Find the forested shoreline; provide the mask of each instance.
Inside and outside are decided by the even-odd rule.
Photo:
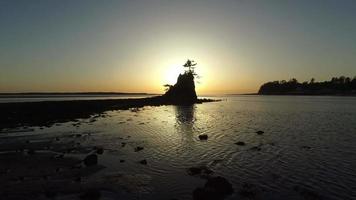
[[[265,95],[356,95],[356,76],[353,78],[342,76],[338,77],[334,77],[328,81],[316,82],[313,77],[310,81],[306,81],[301,83],[297,80],[293,78],[288,81],[284,80],[278,81],[273,81],[265,83],[259,88],[258,94]]]

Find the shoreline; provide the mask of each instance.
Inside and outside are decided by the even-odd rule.
[[[62,123],[91,117],[93,115],[99,115],[105,111],[116,110],[126,110],[132,108],[140,108],[146,106],[180,105],[184,105],[169,101],[161,96],[154,96],[156,97],[142,98],[120,99],[90,100],[80,100],[58,101],[25,102],[1,103],[0,106],[1,113],[0,118],[0,130],[29,126],[43,126],[48,127],[56,123]],[[220,100],[206,99],[199,99],[194,103],[214,102]]]

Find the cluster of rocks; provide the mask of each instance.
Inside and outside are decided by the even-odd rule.
[[[261,145],[255,146],[250,148],[250,150],[255,151],[259,151],[263,150],[261,148],[262,145],[260,144]],[[246,144],[246,143],[242,141],[239,141],[234,143],[237,145],[240,146],[245,146]],[[257,135],[263,135],[264,133],[265,132],[260,130],[255,132]],[[271,143],[271,145],[274,145],[274,143]]]
[[[213,178],[212,174],[215,173],[206,166],[201,166],[197,167],[192,167],[187,170],[188,175],[197,176],[207,179],[207,181],[204,186],[205,187],[200,187],[196,188],[193,192],[193,200],[222,200],[233,193],[233,189],[232,184],[228,182],[226,178],[218,176]],[[245,183],[240,190],[239,193],[242,196],[250,198],[254,197],[256,192],[253,185]],[[208,134],[202,134],[198,136],[199,140],[208,140]],[[250,150],[257,151],[261,151],[260,145],[249,148]],[[239,146],[246,146],[246,142],[241,141],[234,143]],[[263,135],[265,132],[260,130],[255,132],[258,135]]]

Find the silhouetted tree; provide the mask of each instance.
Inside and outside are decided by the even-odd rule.
[[[194,65],[195,66],[198,64],[194,62],[196,61],[190,60],[188,58],[187,62],[183,65],[186,69],[187,68],[189,69],[185,72],[187,73],[190,73],[195,74],[194,69],[195,69]]]

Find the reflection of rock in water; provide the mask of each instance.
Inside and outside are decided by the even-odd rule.
[[[182,132],[182,133],[191,135],[192,137],[194,123],[195,121],[195,107],[194,105],[190,105],[188,106],[175,106],[176,122],[176,127],[178,132]]]
[[[190,148],[192,144],[190,143],[194,141],[194,136],[193,132],[194,128],[194,124],[196,120],[195,117],[195,107],[194,105],[191,105],[187,106],[174,106],[175,113],[176,117],[176,123],[175,128],[176,126],[176,130],[181,136],[183,141],[186,141],[182,144],[186,144],[188,149],[189,148]]]
[[[194,105],[191,105],[187,106],[175,106],[176,116],[176,120],[178,124],[190,124],[194,123],[195,119],[195,107]]]

